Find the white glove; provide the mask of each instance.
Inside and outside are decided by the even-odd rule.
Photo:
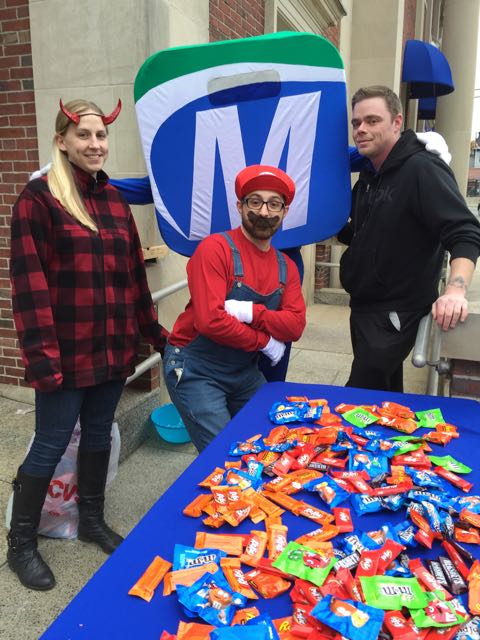
[[[31,174],[30,179],[31,180],[35,180],[33,179],[39,178],[47,174],[51,167],[51,163],[48,163],[48,164],[36,171]]]
[[[448,146],[445,140],[439,133],[432,131],[428,132],[415,132],[419,141],[424,144],[427,151],[439,156],[448,166],[451,162],[452,156],[449,151]]]
[[[230,315],[236,318],[241,322],[248,324],[252,322],[253,318],[253,301],[240,301],[231,299],[233,300],[225,300],[225,311]]]
[[[279,341],[272,337],[270,337],[269,341],[263,349],[259,350],[266,355],[271,361],[271,366],[275,366],[279,362],[283,356],[286,347],[284,343]]]

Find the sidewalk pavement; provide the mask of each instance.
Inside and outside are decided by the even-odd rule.
[[[36,640],[108,557],[93,545],[74,540],[59,540],[40,538],[39,547],[43,556],[52,569],[57,579],[57,586],[49,592],[35,592],[23,588],[5,563],[6,539],[4,534],[0,539],[0,637],[4,640]],[[194,459],[196,451],[191,443],[183,445],[168,445],[152,431],[152,436],[122,464],[106,500],[106,521],[125,537],[159,497]],[[322,384],[344,385],[347,379],[352,357],[351,353],[348,324],[349,309],[343,306],[314,305],[308,309],[308,322],[304,335],[292,350],[288,380]],[[3,453],[0,459],[0,514],[4,521],[7,501],[11,491],[10,483],[24,454],[34,428],[33,396],[31,391],[0,385],[0,435]],[[413,368],[408,362],[405,367],[406,392],[425,393],[427,371]]]

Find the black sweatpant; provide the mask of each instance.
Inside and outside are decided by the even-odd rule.
[[[413,347],[415,342],[418,326],[422,317],[429,313],[431,309],[427,308],[419,311],[397,312],[400,328],[396,328],[390,318],[390,311],[360,311],[352,309],[350,319],[350,329],[354,358],[349,378],[345,386],[392,391],[403,392],[403,362]]]

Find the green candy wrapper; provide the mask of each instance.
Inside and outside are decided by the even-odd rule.
[[[290,542],[278,557],[272,564],[272,566],[287,573],[309,581],[318,586],[322,586],[330,571],[337,560],[331,552],[317,551],[295,542]]]
[[[416,578],[398,578],[386,576],[370,576],[372,577],[361,576],[360,580],[365,599],[366,604],[385,610],[401,610],[404,606],[410,609],[423,609],[428,605],[431,597],[424,592]]]
[[[342,414],[342,418],[343,418],[348,422],[354,425],[359,427],[364,428],[378,421],[378,417],[377,417],[368,411],[360,407],[356,407],[356,408],[348,411]]]
[[[436,466],[440,466],[451,472],[458,474],[465,474],[470,473],[472,469],[449,455],[445,456],[427,456]]]
[[[430,429],[434,428],[436,424],[445,422],[441,411],[438,407],[434,409],[416,412],[416,416],[418,419],[421,427],[429,428]]]
[[[454,605],[449,601],[444,601],[438,597],[433,597],[425,608],[410,611],[414,623],[418,628],[435,627],[449,627],[461,624],[466,621],[464,617],[456,613]],[[428,594],[432,596],[435,594]]]

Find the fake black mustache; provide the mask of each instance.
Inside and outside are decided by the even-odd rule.
[[[266,217],[260,216],[249,210],[247,214],[248,219],[252,225],[256,227],[265,229],[270,228],[274,228],[278,223],[280,219],[280,216]]]

